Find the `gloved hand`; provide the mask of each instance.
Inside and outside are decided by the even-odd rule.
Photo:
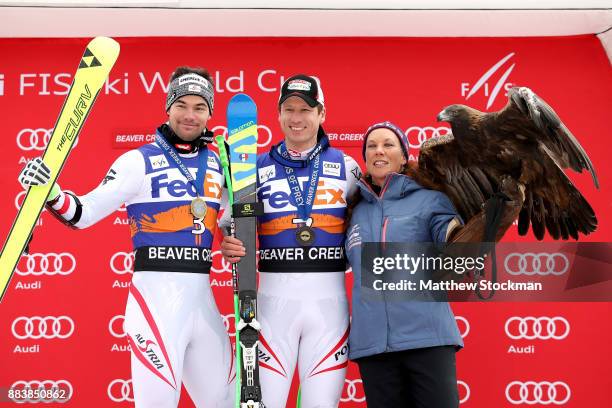
[[[42,157],[37,157],[26,164],[19,175],[18,180],[25,190],[32,186],[44,185],[48,183],[51,177],[51,172],[48,166],[43,161]],[[61,189],[57,183],[55,183],[48,197],[47,201],[52,201],[60,195]]]

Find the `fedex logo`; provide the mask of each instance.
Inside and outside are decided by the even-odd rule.
[[[175,179],[168,181],[168,174],[161,174],[151,178],[151,190],[152,198],[160,198],[162,191],[166,191],[169,196],[176,198],[184,198],[187,196],[195,198],[196,196],[196,192],[194,186],[189,182],[179,179]],[[216,182],[211,174],[207,173],[204,185],[204,197],[219,199],[221,196],[221,186]]]
[[[281,189],[271,183],[260,188],[259,193],[260,199],[266,204],[275,209],[284,209],[288,206],[296,207],[295,196],[286,189]],[[313,206],[334,206],[338,207],[347,205],[344,196],[344,191],[342,188],[333,186],[326,184],[325,180],[320,180],[318,183]],[[302,191],[304,191],[306,180],[301,182]],[[280,181],[286,185],[285,180]]]

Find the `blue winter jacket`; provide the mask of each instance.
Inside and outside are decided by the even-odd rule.
[[[368,242],[429,242],[444,243],[449,222],[458,215],[447,196],[440,192],[426,189],[407,176],[392,172],[387,178],[379,197],[363,179],[357,183],[363,198],[354,209],[345,245],[348,258],[353,270],[352,318],[349,342],[349,358],[353,359],[388,352],[444,345],[464,346],[454,316],[447,302],[424,302],[401,300],[372,299],[361,296],[361,256],[362,244]]]

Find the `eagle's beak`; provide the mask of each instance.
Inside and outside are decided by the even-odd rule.
[[[438,122],[447,121],[450,119],[446,112],[446,110],[442,110],[437,116],[437,120]]]

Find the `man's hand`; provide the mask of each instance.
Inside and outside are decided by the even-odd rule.
[[[24,189],[27,190],[32,186],[38,186],[47,184],[50,180],[51,176],[51,172],[48,166],[44,162],[41,157],[37,157],[26,164],[19,175],[18,180]],[[61,193],[61,189],[57,183],[55,183],[52,188],[48,197],[47,201],[52,201],[58,197]]]
[[[221,244],[221,251],[223,256],[225,260],[231,263],[235,263],[239,261],[241,257],[246,255],[246,251],[243,245],[242,241],[234,237],[228,236],[224,236],[223,240]]]
[[[37,157],[32,160],[28,162],[19,175],[18,180],[21,184],[23,188],[27,190],[31,186],[45,185],[50,181],[51,172],[47,165],[44,163],[41,157]]]

